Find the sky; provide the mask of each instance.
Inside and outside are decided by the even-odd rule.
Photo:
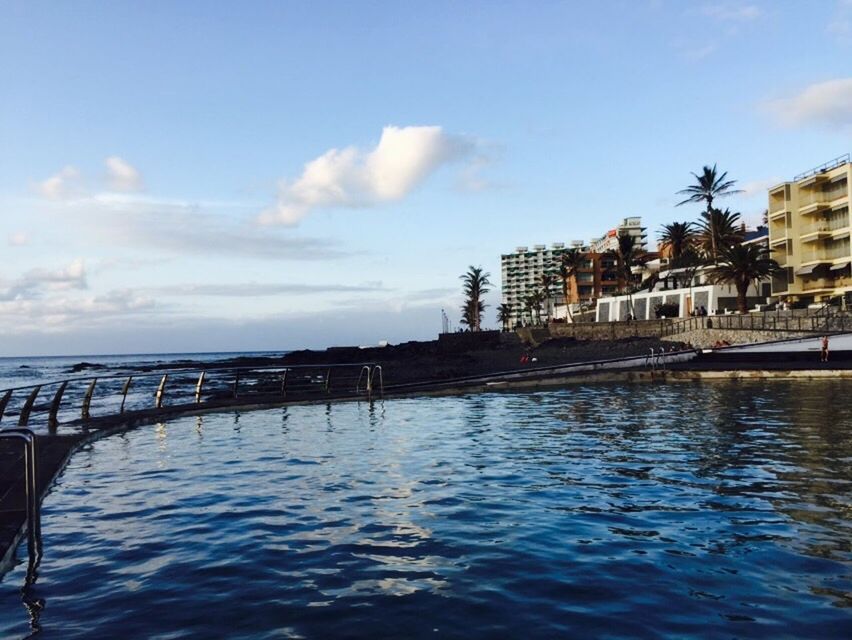
[[[676,207],[677,194],[705,164],[717,164],[744,192],[725,203],[751,223],[759,223],[768,187],[852,150],[852,0],[777,1],[427,2],[16,2],[0,1],[0,334],[0,356],[297,349],[434,338],[441,328],[441,309],[458,325],[462,275],[470,264],[485,267],[492,279],[485,324],[495,326],[500,293],[500,255],[520,246],[600,237],[623,217],[641,215],[653,241],[661,224],[698,218],[698,206]]]

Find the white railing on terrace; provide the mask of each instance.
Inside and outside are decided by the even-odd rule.
[[[794,181],[799,181],[809,177],[832,169],[846,163],[850,162],[850,154],[848,153],[840,156],[820,165],[798,175],[794,177]]]

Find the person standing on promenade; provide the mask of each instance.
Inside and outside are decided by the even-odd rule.
[[[821,355],[820,362],[828,362],[829,356],[829,337],[827,336],[823,336],[821,344]]]

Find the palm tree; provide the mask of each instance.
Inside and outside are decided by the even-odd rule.
[[[619,280],[624,283],[621,288],[623,293],[627,293],[630,315],[633,316],[634,312],[632,296],[632,284],[633,276],[632,267],[641,264],[645,254],[637,244],[634,236],[625,233],[618,236],[618,247],[615,251],[609,252],[615,257]]]
[[[768,251],[765,247],[754,244],[750,245],[736,244],[720,251],[721,260],[708,274],[711,281],[715,283],[733,284],[736,288],[738,309],[740,313],[744,314],[748,312],[747,305],[747,292],[749,285],[753,283],[757,285],[760,281],[778,273],[781,269],[776,261],[770,258]]]
[[[461,324],[468,326],[471,331],[479,331],[479,324],[485,306],[482,301],[475,301],[468,299],[462,307]]]
[[[546,306],[546,311],[548,319],[552,318],[551,307],[551,303],[550,305],[552,294],[551,289],[556,280],[553,275],[549,273],[542,273],[539,279],[539,283],[541,287],[541,292],[542,300]]]
[[[480,331],[481,317],[485,307],[482,296],[490,290],[490,274],[479,267],[475,267],[471,265],[466,273],[459,277],[463,282],[463,289],[466,299],[462,308],[463,316],[462,321],[469,326],[472,331]]]
[[[530,313],[530,318],[531,324],[541,324],[541,306],[543,299],[541,291],[537,291],[525,297],[524,302],[526,310]]]
[[[585,258],[580,250],[572,247],[563,253],[560,260],[559,271],[561,282],[563,297],[567,310],[568,317],[573,323],[573,316],[569,299],[570,281],[576,282],[577,274],[584,262]]]
[[[689,222],[676,222],[663,225],[660,230],[660,241],[670,249],[670,256],[672,263],[676,262],[685,251],[691,246],[695,239],[695,228],[693,223]]]
[[[718,173],[715,163],[712,168],[704,165],[701,175],[692,173],[696,180],[694,184],[676,193],[688,196],[685,200],[679,202],[677,206],[689,203],[705,202],[705,212],[709,214],[713,207],[713,203],[715,199],[742,192],[733,188],[737,180],[727,180],[727,172]],[[715,235],[711,230],[710,238],[713,243],[711,253],[714,263],[717,257],[718,248],[715,244]],[[709,218],[711,225],[713,220]]]
[[[512,313],[512,309],[511,305],[505,303],[501,303],[497,308],[498,320],[501,324],[504,331],[508,331]]]
[[[741,215],[726,208],[724,211],[716,208],[701,213],[701,220],[698,226],[697,243],[702,253],[715,263],[718,252],[742,241],[743,237],[741,219]]]

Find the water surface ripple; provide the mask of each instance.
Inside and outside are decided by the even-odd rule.
[[[34,626],[43,638],[287,638],[581,637],[852,638],[852,410],[846,383],[826,381],[653,386],[608,385],[535,393],[508,393],[303,407],[178,419],[95,442],[76,454],[43,506],[44,555],[35,584],[23,591],[36,619],[21,604],[27,563],[22,562],[0,582],[0,637],[26,637]]]

